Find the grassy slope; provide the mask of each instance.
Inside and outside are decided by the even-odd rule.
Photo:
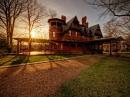
[[[96,64],[92,65],[89,69],[84,70],[79,77],[73,80],[67,82],[62,85],[58,93],[58,97],[130,97],[130,61],[117,58],[114,58],[104,57],[101,61]]]

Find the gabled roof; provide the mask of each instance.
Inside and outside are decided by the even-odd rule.
[[[78,21],[77,17],[75,15],[71,20],[67,22],[67,26],[71,26],[71,25],[75,20]]]
[[[88,28],[88,33],[90,34],[91,32],[92,35],[96,35],[103,36],[101,31],[100,28],[99,24],[97,24]],[[98,31],[98,29],[99,29],[99,30]]]
[[[78,20],[76,16],[75,15],[72,19],[67,22],[65,26],[63,26],[64,31],[66,31],[70,28],[72,24],[75,20],[78,21]]]
[[[76,30],[80,31],[80,34],[86,36],[99,36],[103,37],[102,32],[101,32],[99,24],[92,26],[88,28],[84,28],[83,26],[79,24],[79,29]],[[64,33],[63,34],[67,32],[71,27],[71,26],[75,21],[79,22],[76,16],[75,16],[64,25],[63,26],[63,31]]]

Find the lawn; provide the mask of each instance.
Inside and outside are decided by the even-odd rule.
[[[62,59],[72,57],[76,55],[34,55],[30,56],[22,55],[15,56],[17,55],[7,55],[2,58],[0,58],[0,66],[14,65],[24,63],[30,63],[35,62],[46,61],[58,59]]]
[[[54,95],[59,88],[65,81],[70,80],[77,77],[83,69],[88,67],[93,64],[98,62],[102,57],[103,56],[93,55],[85,55],[83,56],[75,57],[68,59],[70,60],[66,60],[51,62],[47,62],[40,64],[27,65],[21,66],[17,66],[9,68],[0,68],[0,97],[48,97]],[[68,58],[68,55],[67,56]]]
[[[130,60],[129,58],[115,57],[108,57],[104,56],[99,62],[93,65],[81,72],[80,76],[72,80],[65,82],[60,88],[57,93],[56,97],[130,97]]]

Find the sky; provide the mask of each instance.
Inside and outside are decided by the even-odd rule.
[[[110,18],[107,14],[107,17],[100,17],[100,16],[103,11],[102,9],[97,9],[91,6],[84,2],[84,0],[39,0],[39,3],[48,8],[49,9],[55,10],[57,14],[57,18],[61,18],[61,14],[62,15],[66,16],[67,20],[68,21],[75,16],[77,16],[78,19],[81,24],[81,21],[82,17],[87,16],[89,27],[97,24],[100,24],[102,32],[103,30],[103,24],[107,22],[107,20],[108,22]],[[40,34],[41,38],[44,37],[44,38],[48,38],[48,30],[49,32],[48,28],[49,30],[48,21],[47,23],[48,19],[46,19],[43,23],[44,26],[38,30],[34,31],[34,32],[38,33],[35,36],[38,35],[37,38],[38,36],[38,39]]]
[[[58,15],[57,17],[60,18],[61,15],[65,15],[67,18],[67,20],[69,20],[75,16],[77,16],[80,21],[82,17],[87,16],[88,18],[89,26],[95,25],[96,24],[100,24],[101,26],[110,19],[108,18],[110,17],[101,18],[100,16],[103,11],[104,10],[98,9],[96,9],[91,6],[86,4],[84,1],[85,0],[40,0],[43,5],[47,6],[47,7],[52,9],[56,11]]]

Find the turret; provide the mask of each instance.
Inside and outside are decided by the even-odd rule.
[[[49,39],[52,40],[61,40],[61,36],[63,31],[63,25],[65,21],[61,19],[55,18],[50,19],[48,20],[49,26]]]

